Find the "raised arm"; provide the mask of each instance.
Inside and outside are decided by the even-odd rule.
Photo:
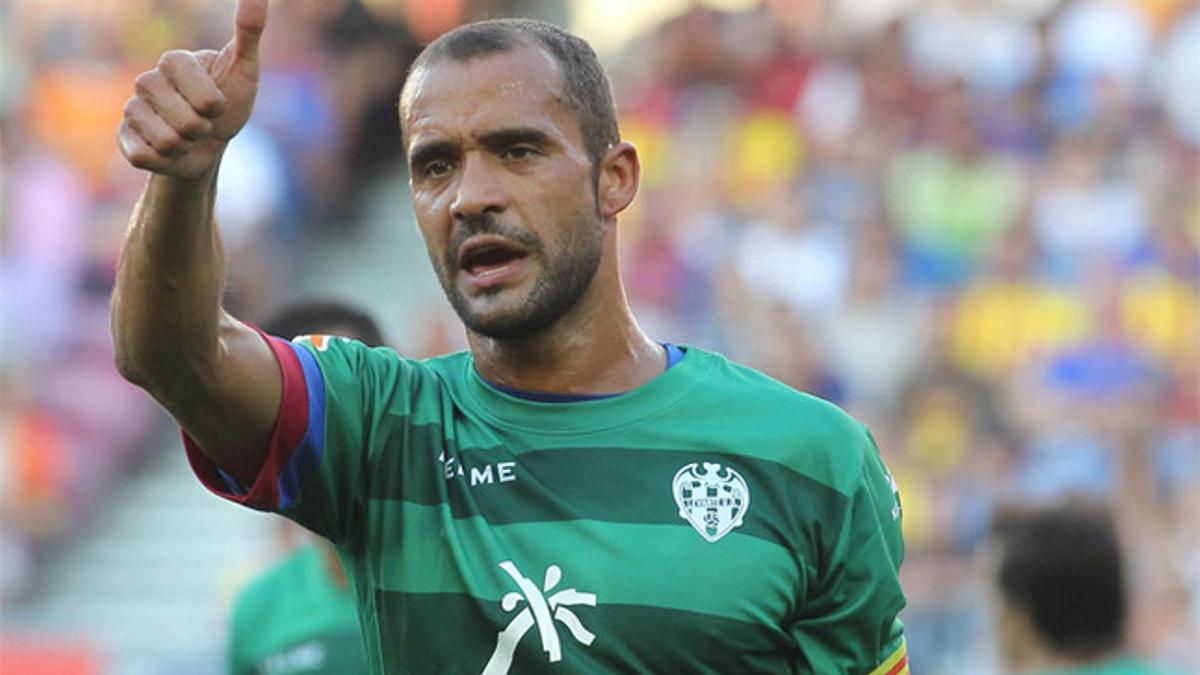
[[[152,173],[134,210],[122,254],[112,306],[112,324],[118,368],[124,377],[145,389],[169,411],[212,461],[245,484],[250,484],[262,465],[282,395],[280,370],[268,346],[255,331],[228,315],[220,306],[226,268],[220,237],[213,219],[216,177],[223,149],[250,117],[259,80],[258,42],[267,19],[267,0],[238,0],[234,38],[218,51],[172,51],[163,55],[155,68],[137,77],[135,95],[127,103],[118,136],[121,151],[132,165]]]

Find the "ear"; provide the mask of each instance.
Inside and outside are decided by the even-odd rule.
[[[637,193],[640,181],[640,160],[636,147],[627,141],[623,141],[609,149],[600,162],[597,186],[597,203],[601,216],[606,219],[614,218],[631,204]]]

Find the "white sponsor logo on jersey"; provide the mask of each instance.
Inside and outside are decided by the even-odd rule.
[[[311,672],[324,666],[327,658],[325,646],[313,640],[288,649],[287,651],[269,656],[260,664],[259,669],[264,675],[285,675],[301,672]]]
[[[672,485],[672,492],[681,517],[691,524],[698,533],[709,542],[715,542],[742,524],[750,503],[750,495],[747,483],[737,471],[730,467],[722,467],[718,462],[689,463],[675,474]]]
[[[442,463],[445,479],[449,481],[459,477],[469,481],[469,486],[473,488],[479,485],[490,485],[496,483],[506,483],[516,481],[518,477],[516,471],[517,465],[516,461],[499,462],[492,464],[484,464],[477,466],[466,467],[457,457],[443,451],[439,454],[438,461]]]
[[[498,634],[495,648],[481,675],[504,675],[509,672],[517,645],[530,629],[536,627],[549,662],[554,663],[562,661],[562,649],[556,621],[564,625],[578,643],[589,647],[597,637],[582,625],[577,615],[567,607],[579,605],[596,606],[596,594],[579,592],[573,588],[562,589],[546,597],[543,593],[549,593],[562,579],[561,569],[553,563],[547,568],[541,588],[528,578],[524,577],[512,561],[504,561],[499,565],[515,582],[521,592],[510,592],[501,599],[501,608],[510,613],[523,603],[526,604]]]

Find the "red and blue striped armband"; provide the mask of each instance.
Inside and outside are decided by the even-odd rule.
[[[286,510],[298,499],[304,480],[316,470],[324,457],[326,397],[324,376],[314,354],[304,347],[258,331],[267,342],[279,365],[282,378],[282,399],[264,463],[252,485],[244,487],[205,456],[193,439],[184,431],[183,436],[187,458],[194,472],[207,489],[230,501],[259,510],[276,512]]]

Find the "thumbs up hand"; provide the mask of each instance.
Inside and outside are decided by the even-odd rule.
[[[171,51],[163,54],[155,68],[140,75],[136,81],[135,95],[127,102],[117,136],[121,151],[133,166],[158,174],[187,179],[198,177],[215,168],[226,145],[246,123],[252,111],[259,80],[258,44],[267,20],[267,0],[238,0],[234,38],[219,51]]]

